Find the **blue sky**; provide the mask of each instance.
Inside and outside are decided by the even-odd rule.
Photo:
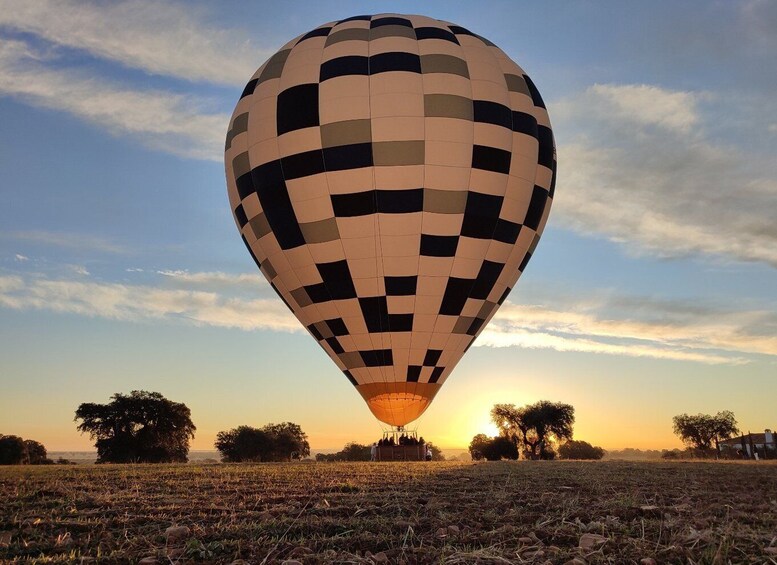
[[[325,22],[361,13],[421,13],[462,25],[496,43],[531,75],[546,101],[558,143],[559,174],[553,212],[535,257],[503,308],[462,361],[419,424],[420,433],[446,447],[463,447],[475,433],[488,430],[488,411],[494,402],[567,401],[577,408],[576,436],[609,447],[675,447],[670,417],[682,412],[734,410],[743,428],[755,431],[777,426],[772,408],[777,397],[777,186],[777,4],[772,2],[528,3],[291,2],[275,3],[30,2],[3,0],[0,21],[0,431],[42,440],[51,449],[89,448],[89,440],[75,432],[72,415],[79,402],[104,402],[114,391],[156,390],[191,407],[199,430],[193,447],[209,449],[218,430],[290,419],[303,425],[315,448],[337,448],[349,440],[370,441],[381,431],[359,396],[269,289],[242,245],[228,206],[222,161],[223,140],[233,106],[251,73],[286,41]]]

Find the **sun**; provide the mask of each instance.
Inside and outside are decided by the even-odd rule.
[[[490,418],[491,417],[485,416],[479,423],[477,433],[481,433],[486,435],[490,437],[494,437],[499,435],[499,429]]]

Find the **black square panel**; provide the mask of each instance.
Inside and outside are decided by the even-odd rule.
[[[330,197],[332,204],[335,217],[352,217],[373,214],[376,212],[376,207],[377,193],[373,190],[361,192],[342,194],[332,194]]]
[[[519,272],[523,272],[531,258],[532,254],[527,252],[519,266]]]
[[[372,148],[372,143],[355,144],[324,148],[323,151],[326,170],[331,172],[336,171],[368,167],[373,165]]]
[[[358,386],[358,382],[355,379],[350,371],[346,370],[343,371],[343,372],[353,386]]]
[[[466,333],[471,336],[475,336],[481,328],[485,322],[485,319],[476,317],[472,322]]]
[[[511,109],[501,104],[495,102],[482,100],[473,100],[474,120],[476,122],[487,123],[504,127],[512,130],[512,114]]]
[[[497,222],[493,236],[493,239],[504,243],[513,244],[516,242],[522,228],[521,224],[519,224],[500,218]]]
[[[311,285],[305,286],[304,289],[310,299],[314,303],[318,303],[327,302],[332,299],[327,288],[324,283],[319,283]]]
[[[474,282],[472,279],[464,279],[451,276],[448,280],[439,313],[442,315],[460,315]]]
[[[509,175],[511,158],[511,153],[505,150],[481,145],[474,145],[472,156],[472,168],[490,171]]]
[[[554,144],[552,131],[547,126],[538,125],[538,139],[539,143],[538,164],[545,166],[552,169],[554,160],[553,149]]]
[[[542,218],[548,197],[548,191],[539,186],[535,185],[533,191],[531,200],[529,205],[524,223],[525,226],[536,231]]]
[[[461,235],[481,239],[493,239],[503,200],[502,196],[488,195],[472,191],[467,194],[467,200],[463,222],[462,224]]]
[[[476,279],[470,291],[470,297],[484,300],[488,297],[504,267],[505,264],[493,262],[485,259],[482,264]]]
[[[342,318],[337,318],[333,319],[325,320],[325,322],[334,336],[338,336],[349,335],[348,330]]]
[[[389,321],[387,304],[387,300],[385,296],[379,296],[377,297],[360,297],[359,302],[367,328],[370,333],[389,332]]]
[[[459,42],[453,33],[446,29],[431,27],[422,27],[414,29],[418,40],[436,39],[440,39],[458,44]]]
[[[332,299],[337,300],[355,298],[357,295],[354,286],[352,277],[349,270],[347,260],[336,261],[336,262],[317,264],[317,268]]]
[[[413,325],[413,313],[407,314],[389,314],[388,316],[389,328],[383,331],[400,332],[407,332],[412,331]]]
[[[412,72],[420,74],[421,70],[420,58],[418,54],[403,52],[389,52],[375,55],[370,57],[369,65],[370,75],[378,74],[383,72],[400,71]]]
[[[535,106],[545,108],[545,105],[541,96],[538,90],[531,79],[526,75],[522,75],[525,81],[530,92],[533,103]]]
[[[339,342],[336,337],[334,337],[325,339],[326,342],[331,348],[335,354],[344,353],[344,349]]]
[[[251,79],[246,85],[241,95],[241,99],[245,97],[253,94],[258,83],[258,79]]]
[[[527,113],[516,111],[512,111],[512,130],[517,133],[522,133],[530,136],[536,138],[538,137],[538,128],[537,121],[535,117]]]
[[[242,175],[236,179],[236,188],[241,200],[254,193],[255,189],[253,182],[253,172],[247,172]]]
[[[444,257],[454,257],[458,246],[459,236],[444,236],[421,234],[420,254],[423,256]]]
[[[241,234],[241,238],[244,244],[250,255],[254,261],[258,269],[262,266],[259,260],[254,253],[244,235]]]
[[[392,296],[404,296],[413,295],[416,293],[417,283],[417,276],[387,276],[384,278],[385,282],[385,286],[387,295]]]
[[[418,189],[400,190],[377,190],[377,202],[378,212],[383,213],[404,213],[419,212],[423,210],[423,187]]]
[[[304,84],[288,88],[279,94],[277,100],[277,134],[281,135],[291,131],[319,125],[318,83],[313,84]]]
[[[436,350],[430,349],[427,350],[423,364],[425,366],[435,366],[439,360],[443,350]]]
[[[280,164],[275,161],[253,169],[253,183],[269,225],[281,248],[285,250],[294,248],[305,244],[304,238],[295,215],[284,180],[276,181],[276,174],[280,169]],[[263,174],[263,168],[269,174]]]
[[[243,207],[241,203],[235,210],[235,216],[241,229],[248,223],[248,220]]]
[[[383,349],[379,350],[359,351],[359,353],[367,367],[389,366],[393,364],[393,354],[391,349]]]
[[[332,28],[330,27],[324,27],[322,28],[314,29],[306,34],[298,40],[297,44],[298,44],[308,39],[316,37],[327,37]]]
[[[276,186],[284,182],[283,172],[280,160],[274,160],[255,167],[251,170],[252,185],[254,188],[251,192],[268,187]]]
[[[290,180],[322,173],[325,171],[322,150],[318,149],[283,157],[281,159],[282,170],[285,180]]]
[[[422,366],[410,365],[407,370],[407,382],[418,382],[422,370]]]
[[[428,382],[433,384],[438,382],[439,378],[441,377],[444,370],[444,367],[435,367],[433,370]]]
[[[315,323],[310,325],[306,326],[308,330],[316,339],[320,341],[324,339],[322,333],[315,327]]]
[[[377,18],[372,20],[370,26],[371,28],[375,28],[384,26],[389,25],[398,25],[413,28],[412,23],[408,20],[404,18],[389,16],[391,17],[387,17]]]
[[[554,197],[556,182],[557,174],[557,161],[554,159],[552,169],[552,174],[549,192],[549,199]]]
[[[368,57],[364,56],[344,56],[327,61],[321,64],[320,73],[320,82],[341,76],[354,75],[369,75],[369,66]]]

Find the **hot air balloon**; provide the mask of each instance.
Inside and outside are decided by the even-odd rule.
[[[401,427],[421,416],[455,366],[506,298],[534,253],[548,216],[554,192],[556,165],[554,140],[546,108],[536,86],[524,71],[491,42],[457,25],[418,15],[383,14],[358,16],[322,25],[290,41],[261,65],[248,82],[232,116],[226,140],[225,163],[229,200],[244,244],[271,286],[363,397],[373,414],[385,424]]]

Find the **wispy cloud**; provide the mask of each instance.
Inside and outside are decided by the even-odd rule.
[[[201,290],[183,289],[172,289],[150,285],[134,285],[36,277],[0,276],[0,307],[22,310],[34,309],[135,322],[162,321],[180,321],[191,324],[248,330],[269,329],[277,331],[301,331],[301,326],[278,298],[262,299],[241,299]]]
[[[753,355],[777,356],[777,313],[766,311],[734,312],[712,307],[690,306],[642,297],[611,296],[586,298],[568,297],[563,308],[506,303],[475,343],[480,346],[538,348],[719,364],[739,364],[748,362]],[[259,275],[200,272],[161,271],[156,273],[158,279],[146,284],[127,284],[15,275],[0,276],[0,307],[44,310],[135,322],[173,322],[246,330],[303,331],[299,323]]]
[[[584,92],[552,104],[553,124],[563,137],[559,145],[559,185],[553,219],[582,233],[600,234],[627,245],[630,250],[647,252],[668,258],[698,253],[713,254],[746,261],[761,261],[777,267],[777,226],[773,219],[773,210],[777,209],[777,168],[774,154],[755,154],[714,142],[704,133],[708,120],[699,108],[708,94],[672,91],[652,86],[636,85],[595,85]]]
[[[227,114],[207,113],[205,101],[192,97],[159,90],[135,90],[112,84],[78,71],[56,70],[45,64],[48,57],[22,41],[6,40],[0,42],[0,93],[18,98],[26,103],[67,112],[93,123],[115,134],[127,134],[153,148],[181,156],[218,161],[222,158],[224,131],[229,118]]]
[[[64,232],[53,232],[42,230],[21,231],[0,232],[0,238],[18,241],[25,241],[50,247],[64,248],[85,251],[94,251],[113,254],[124,255],[132,253],[129,248],[114,242],[104,237]]]
[[[259,274],[231,274],[220,272],[190,272],[186,270],[158,270],[156,273],[163,276],[183,284],[214,287],[220,287],[248,286],[254,289],[267,286],[266,280]]]
[[[671,304],[659,300],[616,297],[594,305],[590,302],[570,303],[563,311],[543,306],[506,304],[499,311],[492,322],[478,339],[477,344],[496,347],[515,346],[533,348],[547,348],[563,351],[576,351],[702,362],[713,364],[725,363],[736,364],[747,362],[743,355],[777,355],[777,314],[767,311],[733,312],[713,308],[673,309]]]
[[[14,257],[15,261],[20,262],[24,262],[29,261],[29,257],[28,257],[24,255],[16,253]]]
[[[271,54],[268,50],[257,47],[248,33],[233,29],[221,29],[208,22],[209,13],[188,3],[142,0],[102,3],[71,0],[5,0],[0,15],[0,26],[34,34],[52,43],[85,51],[93,55],[152,73],[177,77],[192,81],[203,81],[233,85],[244,84],[259,64]]]

